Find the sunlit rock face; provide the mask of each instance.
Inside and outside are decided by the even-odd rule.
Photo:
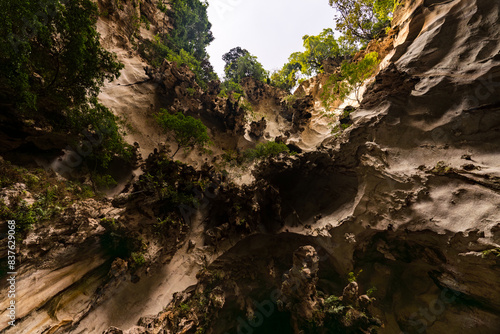
[[[326,123],[319,123],[319,79],[303,85],[297,109],[281,109],[282,91],[273,96],[267,88],[247,81],[256,104],[265,92],[265,104],[255,107],[269,112],[271,106],[281,118],[268,118],[258,135],[271,138],[282,135],[278,129],[283,123],[291,127],[291,137],[306,153],[265,162],[254,171],[256,182],[252,187],[220,186],[218,196],[210,201],[188,232],[170,240],[171,252],[160,251],[165,244],[155,244],[161,265],[132,279],[125,262],[104,257],[99,239],[103,232],[102,217],[112,217],[145,229],[156,221],[141,214],[152,209],[142,202],[113,207],[92,202],[75,206],[75,217],[35,232],[28,241],[31,251],[23,256],[27,275],[19,279],[19,288],[27,292],[32,285],[39,298],[19,297],[21,322],[5,333],[230,333],[244,332],[265,333],[330,333],[326,327],[310,332],[296,314],[314,315],[322,306],[320,295],[349,295],[347,273],[357,273],[356,294],[375,287],[374,301],[361,296],[366,309],[384,324],[378,333],[497,333],[500,326],[500,266],[498,254],[500,245],[500,54],[499,0],[407,1],[395,14],[393,25],[393,48],[382,62],[379,71],[369,84],[358,108],[350,115],[349,126],[340,136],[331,136]],[[133,57],[136,76],[124,76],[132,86],[111,87],[101,97],[131,111],[165,98],[165,87],[176,94],[172,70],[160,72],[161,82],[143,72],[143,63]],[[283,299],[293,310],[277,306],[288,274],[305,274],[301,291],[288,291],[295,303]],[[220,127],[241,134],[245,116],[237,112],[232,126]],[[142,147],[153,151],[156,137],[141,138],[142,134],[135,134]],[[293,127],[289,124],[296,110],[306,115]],[[213,120],[215,107],[200,116]],[[200,99],[199,104],[218,106],[219,102]],[[233,205],[237,197],[249,207]],[[292,256],[299,248],[305,253],[300,258]],[[246,223],[238,215],[247,209]],[[34,265],[41,258],[44,265]],[[135,114],[140,124],[142,115]],[[115,94],[123,94],[121,101]]]

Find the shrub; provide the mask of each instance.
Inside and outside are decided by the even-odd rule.
[[[244,154],[245,158],[250,161],[262,159],[278,155],[281,153],[289,153],[290,151],[286,145],[282,143],[270,142],[264,143],[259,143],[255,149],[248,149]]]

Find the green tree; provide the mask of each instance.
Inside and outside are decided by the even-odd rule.
[[[105,107],[97,102],[97,97],[105,80],[112,80],[118,77],[123,65],[118,62],[115,55],[107,51],[101,46],[96,28],[98,17],[98,6],[91,0],[27,0],[11,1],[0,1],[0,10],[4,16],[0,26],[0,100],[2,112],[9,113],[11,117],[30,117],[44,124],[50,123],[57,131],[73,134],[69,139],[85,140],[84,133],[102,137],[99,146],[94,148],[89,158],[105,167],[114,156],[118,155],[124,158],[130,157],[130,148],[124,141],[116,117]]]
[[[306,50],[303,52],[296,52],[291,55],[289,59],[289,63],[299,63],[301,66],[301,71],[307,75],[312,75],[321,72],[323,69],[324,62],[328,59],[344,59],[346,58],[356,51],[354,46],[343,39],[337,40],[332,29],[328,28],[322,31],[319,35],[315,36],[307,35],[303,36],[303,45]]]
[[[211,24],[208,19],[207,12],[208,2],[197,0],[173,0],[169,2],[171,9],[169,10],[162,0],[159,0],[157,7],[167,15],[174,28],[169,31],[161,33],[155,36],[153,43],[145,39],[140,46],[140,50],[143,56],[155,67],[159,67],[165,59],[176,62],[179,66],[185,64],[195,73],[197,82],[201,87],[205,89],[209,81],[218,79],[210,63],[206,48],[214,39],[211,30]]]
[[[174,29],[165,36],[168,42],[168,46],[178,53],[182,49],[192,55],[200,61],[207,57],[206,48],[214,39],[211,30],[211,24],[208,19],[207,13],[208,1],[192,0],[170,0],[171,10],[167,12],[173,21]]]
[[[270,79],[273,86],[280,88],[289,92],[296,86],[298,78],[299,73],[302,68],[301,64],[297,62],[288,62],[279,70],[272,73]]]
[[[247,50],[237,47],[232,49],[221,58],[226,62],[225,69],[225,79],[239,83],[240,83],[243,78],[248,77],[252,77],[258,80],[263,81],[267,78],[267,73],[260,62],[258,62],[257,57],[250,54]]]
[[[227,78],[232,78],[236,76],[237,66],[237,62],[239,58],[250,54],[249,51],[240,47],[235,47],[221,57],[225,63],[225,67],[224,69],[226,77]]]
[[[398,0],[360,0],[356,1],[348,0],[329,0],[330,5],[334,7],[340,15],[336,18],[337,30],[343,33],[346,39],[351,42],[365,44],[376,37],[380,32],[390,25],[393,11],[398,4]]]
[[[161,109],[156,118],[160,126],[166,131],[172,131],[179,146],[172,156],[172,159],[181,148],[192,148],[197,147],[204,150],[211,142],[205,125],[201,121],[190,116],[186,116],[182,113],[178,112],[175,114],[170,114],[166,109]]]
[[[4,103],[13,104],[17,111],[33,111],[42,109],[46,111],[59,114],[70,107],[77,107],[87,102],[89,97],[97,96],[100,88],[105,80],[111,80],[119,76],[119,71],[124,66],[117,62],[115,56],[101,47],[96,27],[98,12],[97,6],[90,0],[34,0],[21,0],[17,1],[2,1],[0,6],[3,17],[0,29],[0,98]]]

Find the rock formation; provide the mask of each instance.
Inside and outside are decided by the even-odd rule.
[[[125,63],[124,75],[106,88],[100,98],[119,115],[128,115],[138,132],[126,138],[137,143],[145,160],[137,174],[115,198],[86,198],[73,188],[67,190],[74,202],[54,214],[52,223],[33,228],[22,242],[18,281],[18,324],[13,330],[0,323],[2,333],[235,333],[239,332],[270,333],[476,333],[497,334],[500,327],[500,168],[500,29],[498,24],[499,2],[490,0],[450,1],[408,0],[396,11],[390,35],[367,46],[385,56],[375,76],[366,82],[360,105],[340,100],[334,119],[347,128],[333,136],[321,102],[320,89],[326,77],[321,75],[302,83],[292,98],[267,84],[248,79],[242,85],[254,116],[234,97],[219,97],[220,83],[213,81],[205,92],[197,86],[189,69],[167,61],[158,69],[150,69],[130,48],[126,18],[132,7],[114,8],[114,1],[100,1],[110,14],[99,23],[109,50],[114,49]],[[274,157],[257,164],[238,183],[218,168],[210,156],[192,152],[180,155],[183,163],[170,161],[165,150],[158,150],[160,142],[174,143],[148,120],[159,107],[196,116],[204,121],[214,139],[214,156],[255,146],[257,139],[265,135],[301,149],[300,154]],[[29,172],[21,173],[1,159],[2,173],[20,177],[0,192],[4,208],[18,199],[35,200],[36,183]],[[31,131],[22,138],[0,138],[10,153],[33,139]],[[151,22],[160,22],[153,0],[141,2]],[[57,175],[49,174],[37,179],[66,190]],[[1,287],[0,318],[7,318],[6,288]],[[53,150],[60,138],[49,138],[37,145]],[[2,259],[7,248],[2,242]]]

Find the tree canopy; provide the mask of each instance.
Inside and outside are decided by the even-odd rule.
[[[87,156],[104,167],[117,155],[126,158],[131,156],[130,146],[124,142],[117,118],[110,110],[98,103],[97,97],[105,80],[112,80],[118,77],[123,65],[118,62],[115,55],[105,50],[101,45],[96,26],[98,15],[97,5],[91,0],[25,0],[13,1],[5,0],[0,2],[0,10],[3,15],[0,27],[0,103],[3,107],[1,112],[9,112],[13,118],[29,117],[43,124],[51,124],[56,131],[71,134],[68,140],[85,140],[84,134],[102,136],[100,144]]]
[[[268,74],[256,57],[250,54],[250,52],[240,47],[237,47],[232,49],[227,53],[223,55],[222,59],[226,62],[225,69],[225,75],[226,79],[237,83],[240,83],[243,78],[248,77],[252,77],[263,82],[266,78]]]
[[[398,4],[398,0],[359,0],[355,1],[349,0],[329,0],[330,5],[336,9],[340,15],[336,18],[337,30],[344,34],[345,38],[351,42],[365,44],[376,37],[384,29],[389,26],[394,9]]]
[[[115,56],[101,47],[95,25],[98,17],[98,7],[90,0],[52,0],[42,1],[20,0],[18,1],[2,1],[0,6],[3,17],[0,29],[0,98],[15,103],[17,109],[25,111],[43,108],[52,111],[61,111],[71,107],[76,107],[86,102],[88,97],[98,95],[100,87],[106,79],[110,80],[118,76],[122,65],[117,62]]]
[[[184,65],[188,65],[195,75],[197,83],[203,88],[207,88],[207,83],[218,78],[210,63],[206,48],[214,39],[211,30],[211,24],[208,19],[207,12],[208,2],[197,0],[173,0],[169,2],[171,9],[163,4],[163,0],[159,0],[158,7],[164,14],[168,16],[173,25],[173,29],[161,33],[155,36],[154,41],[144,40],[139,46],[141,53],[153,67],[159,67],[165,59],[176,62],[179,66]]]
[[[178,112],[175,114],[170,114],[166,109],[161,109],[157,116],[157,120],[160,126],[166,131],[172,131],[178,144],[178,148],[173,154],[172,159],[181,148],[192,148],[196,147],[203,149],[211,143],[210,138],[208,134],[206,126],[201,121],[190,116],[185,116],[182,112]]]

